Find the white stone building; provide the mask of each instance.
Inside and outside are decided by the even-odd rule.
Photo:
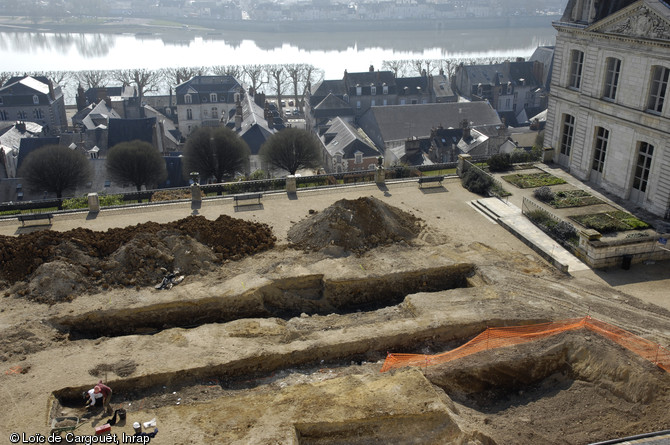
[[[670,67],[670,4],[660,0],[569,0],[563,18],[553,25],[558,30],[544,145],[553,147],[553,160],[566,168],[578,179],[589,182],[659,216],[670,218],[670,106],[667,102]]]

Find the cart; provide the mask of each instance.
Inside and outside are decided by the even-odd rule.
[[[80,421],[79,417],[73,416],[67,416],[65,417],[55,417],[52,421],[50,434],[55,434],[59,436],[61,433],[66,432],[73,431],[83,424]]]

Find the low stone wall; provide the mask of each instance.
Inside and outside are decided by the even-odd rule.
[[[631,264],[652,260],[658,261],[670,259],[670,251],[664,249],[669,249],[657,242],[660,237],[668,239],[670,234],[658,235],[651,235],[647,237],[608,241],[603,241],[598,232],[589,230],[580,233],[580,240],[579,247],[575,253],[592,268],[603,268],[622,265],[627,257]]]

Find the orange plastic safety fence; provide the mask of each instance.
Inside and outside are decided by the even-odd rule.
[[[670,352],[660,346],[617,327],[591,318],[587,317],[533,325],[496,328],[488,328],[469,342],[456,349],[436,355],[414,354],[388,354],[383,366],[381,372],[402,367],[411,366],[427,367],[466,357],[472,354],[485,350],[511,346],[545,338],[567,331],[586,328],[614,341],[620,345],[634,352],[670,373]]]

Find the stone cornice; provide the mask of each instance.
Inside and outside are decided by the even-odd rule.
[[[670,49],[670,40],[666,41],[637,37],[602,33],[589,31],[583,28],[577,28],[569,26],[564,27],[556,26],[559,24],[555,24],[555,27],[559,33],[573,34],[582,36],[591,40],[597,39],[615,41],[627,43],[634,43],[661,48]]]

